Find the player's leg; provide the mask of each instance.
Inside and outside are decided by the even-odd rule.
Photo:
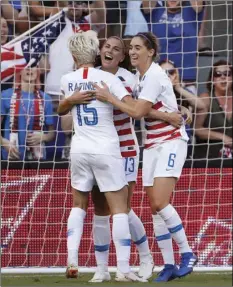
[[[68,258],[67,263],[68,265],[66,273],[67,278],[76,278],[78,274],[78,253],[81,239],[83,232],[83,227],[87,209],[88,205],[88,192],[92,189],[94,181],[94,177],[87,163],[88,162],[84,155],[76,154],[71,155],[71,181],[73,201],[73,206],[70,213],[67,224],[67,244]]]
[[[73,202],[73,206],[70,213],[67,224],[67,243],[68,259],[67,261],[68,265],[66,273],[67,278],[77,278],[78,274],[78,252],[83,231],[83,226],[88,204],[88,192],[81,192],[73,188],[72,187]]]
[[[109,250],[111,239],[110,221],[109,223],[110,216],[110,212],[104,193],[100,193],[98,186],[94,186],[92,193],[92,199],[94,206],[93,230],[94,245],[95,251],[95,256],[97,265],[97,269],[93,277],[89,282],[94,283],[100,283],[105,281],[109,281],[111,278],[108,270]]]
[[[121,281],[136,281],[145,282],[145,280],[141,279],[131,272],[129,264],[130,255],[131,237],[129,227],[128,212],[127,201],[128,195],[127,182],[125,176],[123,161],[123,159],[112,156],[98,156],[93,163],[93,171],[95,175],[96,180],[101,192],[104,192],[113,218],[112,236],[116,251],[117,259],[117,267],[118,271],[116,276],[116,280]],[[122,276],[117,276],[120,274]]]
[[[129,225],[132,241],[136,244],[140,259],[140,267],[138,275],[145,279],[149,279],[152,275],[154,265],[153,258],[150,251],[148,241],[146,234],[145,229],[140,218],[135,213],[131,206],[131,202],[136,183],[137,178],[139,161],[139,157],[132,157],[130,158],[124,158],[126,178],[129,184],[128,189],[128,207]]]
[[[188,242],[180,217],[173,206],[169,203],[171,195],[175,187],[178,178],[180,177],[185,160],[186,157],[187,145],[183,140],[174,140],[163,145],[159,152],[160,156],[156,166],[156,169],[154,175],[154,181],[153,188],[147,188],[147,193],[149,197],[153,218],[154,224],[159,223],[161,231],[166,232],[166,234],[161,234],[156,237],[161,241],[170,240],[169,233],[178,245],[182,258],[182,263],[187,262],[183,264],[178,272],[173,272],[180,277],[192,272],[193,267],[197,260],[196,256],[193,254]],[[165,268],[167,272],[162,272],[157,280],[158,281],[166,281],[166,274],[169,275],[169,271],[170,269],[171,276],[170,281],[174,277],[172,273],[172,264],[165,264]],[[169,232],[167,234],[167,231],[163,224],[162,219],[164,222]],[[168,260],[167,256],[164,260]],[[155,231],[157,227],[155,226]]]

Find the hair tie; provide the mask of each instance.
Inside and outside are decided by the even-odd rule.
[[[142,33],[137,33],[139,34],[135,35],[135,37],[140,36],[147,40],[149,42],[153,49],[155,49],[153,47],[154,45],[150,38],[145,35]]]

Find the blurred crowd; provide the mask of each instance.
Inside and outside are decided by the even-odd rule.
[[[1,126],[2,160],[67,160],[69,156],[70,135],[63,132],[56,111],[60,96],[60,80],[62,76],[75,68],[73,59],[66,44],[69,37],[78,32],[92,29],[98,32],[101,44],[107,38],[113,35],[120,37],[129,45],[131,38],[139,32],[151,31],[158,37],[160,49],[160,58],[156,60],[166,72],[172,81],[178,104],[187,107],[193,115],[193,124],[185,127],[190,137],[188,159],[219,159],[232,157],[232,66],[229,57],[215,58],[213,48],[206,46],[204,33],[207,20],[206,5],[213,5],[207,1],[198,0],[194,1],[81,1],[45,1],[1,0],[1,47],[9,48],[11,43],[24,33],[26,38],[37,25],[42,25],[60,13],[59,23],[60,29],[58,34],[45,52],[41,54],[36,64],[11,75],[1,82]],[[198,85],[199,59],[203,54],[211,57],[211,65],[204,81],[206,86],[203,92],[199,93]],[[136,121],[135,128],[141,146],[143,147],[143,123]],[[40,39],[32,38],[31,42],[36,41]],[[3,60],[9,60],[7,55]]]

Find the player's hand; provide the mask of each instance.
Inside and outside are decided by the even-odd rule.
[[[190,109],[184,108],[186,107],[181,106],[181,113],[184,119],[186,124],[190,125],[192,122],[192,113],[188,110]]]
[[[113,96],[110,92],[108,87],[102,80],[101,83],[103,87],[104,88],[102,88],[95,83],[93,83],[94,88],[95,86],[95,92],[94,90],[96,98],[96,99],[100,100],[98,101],[107,102],[111,102],[111,100]]]
[[[171,113],[169,113],[168,116],[168,122],[173,126],[177,128],[180,128],[182,126],[183,122],[182,114],[181,113],[173,112]]]
[[[67,98],[67,101],[73,105],[82,104],[88,104],[93,100],[95,99],[95,95],[94,95],[93,91],[84,91],[80,92],[80,90],[76,90],[71,96]]]

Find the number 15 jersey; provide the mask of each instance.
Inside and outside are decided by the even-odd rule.
[[[118,134],[114,125],[113,116],[113,107],[111,104],[102,102],[97,100],[93,100],[89,104],[75,105],[71,110],[73,121],[75,134],[73,135],[70,153],[79,153],[113,155],[119,157],[121,157]],[[93,82],[102,87],[101,81],[105,82],[111,93],[121,100],[129,94],[119,79],[115,76],[107,72],[93,68],[80,68],[74,72],[64,75],[61,80],[61,89],[64,93],[66,98],[70,97],[76,90],[85,91],[94,90]]]

